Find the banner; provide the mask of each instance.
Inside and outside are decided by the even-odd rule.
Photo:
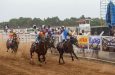
[[[89,44],[100,44],[101,37],[99,36],[90,36],[89,39]]]
[[[89,39],[89,48],[93,49],[94,50],[100,50],[100,45],[101,37],[99,36],[90,36]]]
[[[102,47],[103,51],[106,51],[115,52],[115,37],[103,37],[102,40]]]
[[[87,45],[88,43],[88,37],[86,36],[78,36],[77,40],[78,38],[78,44],[81,45]]]

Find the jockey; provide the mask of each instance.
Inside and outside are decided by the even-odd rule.
[[[37,32],[35,32],[35,42],[38,43],[39,41],[39,30],[37,34]]]
[[[13,40],[13,30],[10,30],[8,35],[8,39],[11,40]]]
[[[45,29],[46,32],[45,35],[46,38],[51,37],[51,29],[49,25],[48,28]]]
[[[14,31],[13,33],[13,30],[10,30],[8,37],[9,37],[9,40],[17,39],[17,35]]]
[[[51,34],[51,38],[54,39],[54,35],[55,35],[54,29],[52,29]]]
[[[45,35],[43,31],[41,30],[42,31],[38,31],[38,34],[36,31],[35,35],[36,33],[36,40],[35,38],[36,43],[39,43],[40,40],[44,39]]]
[[[68,31],[69,30],[65,29],[64,25],[62,28],[61,39],[62,37],[62,42],[67,41]]]

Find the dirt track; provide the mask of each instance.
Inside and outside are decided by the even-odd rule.
[[[72,63],[71,58],[64,57],[66,64],[62,65],[59,65],[58,62],[58,56],[53,55],[49,54],[47,54],[47,64],[43,64],[42,67],[39,66],[37,62],[36,53],[34,56],[34,60],[35,64],[33,64],[33,65],[28,62],[30,62],[29,57],[29,46],[25,45],[24,45],[20,47],[18,52],[17,55],[13,54],[10,52],[7,53],[5,48],[3,44],[2,47],[0,49],[0,75],[115,75],[115,65],[111,65],[99,62],[94,61],[80,60],[76,60],[73,62]]]

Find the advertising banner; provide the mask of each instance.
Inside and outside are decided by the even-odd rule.
[[[78,36],[77,40],[78,38],[78,44],[81,45],[87,45],[88,43],[88,37],[86,36]]]
[[[115,52],[115,37],[103,37],[102,40],[102,47],[103,51],[108,51]]]
[[[101,37],[99,36],[90,36],[89,39],[89,48],[93,49],[94,50],[100,50],[100,45]]]

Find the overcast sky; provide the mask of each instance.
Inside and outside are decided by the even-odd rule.
[[[64,20],[62,19],[73,17],[79,17],[83,14],[88,17],[99,17],[100,11],[100,0],[0,0],[0,22],[5,21],[7,21],[12,18],[27,17],[35,18],[33,17],[35,17],[43,19],[44,18],[50,17],[57,16],[61,19]]]

